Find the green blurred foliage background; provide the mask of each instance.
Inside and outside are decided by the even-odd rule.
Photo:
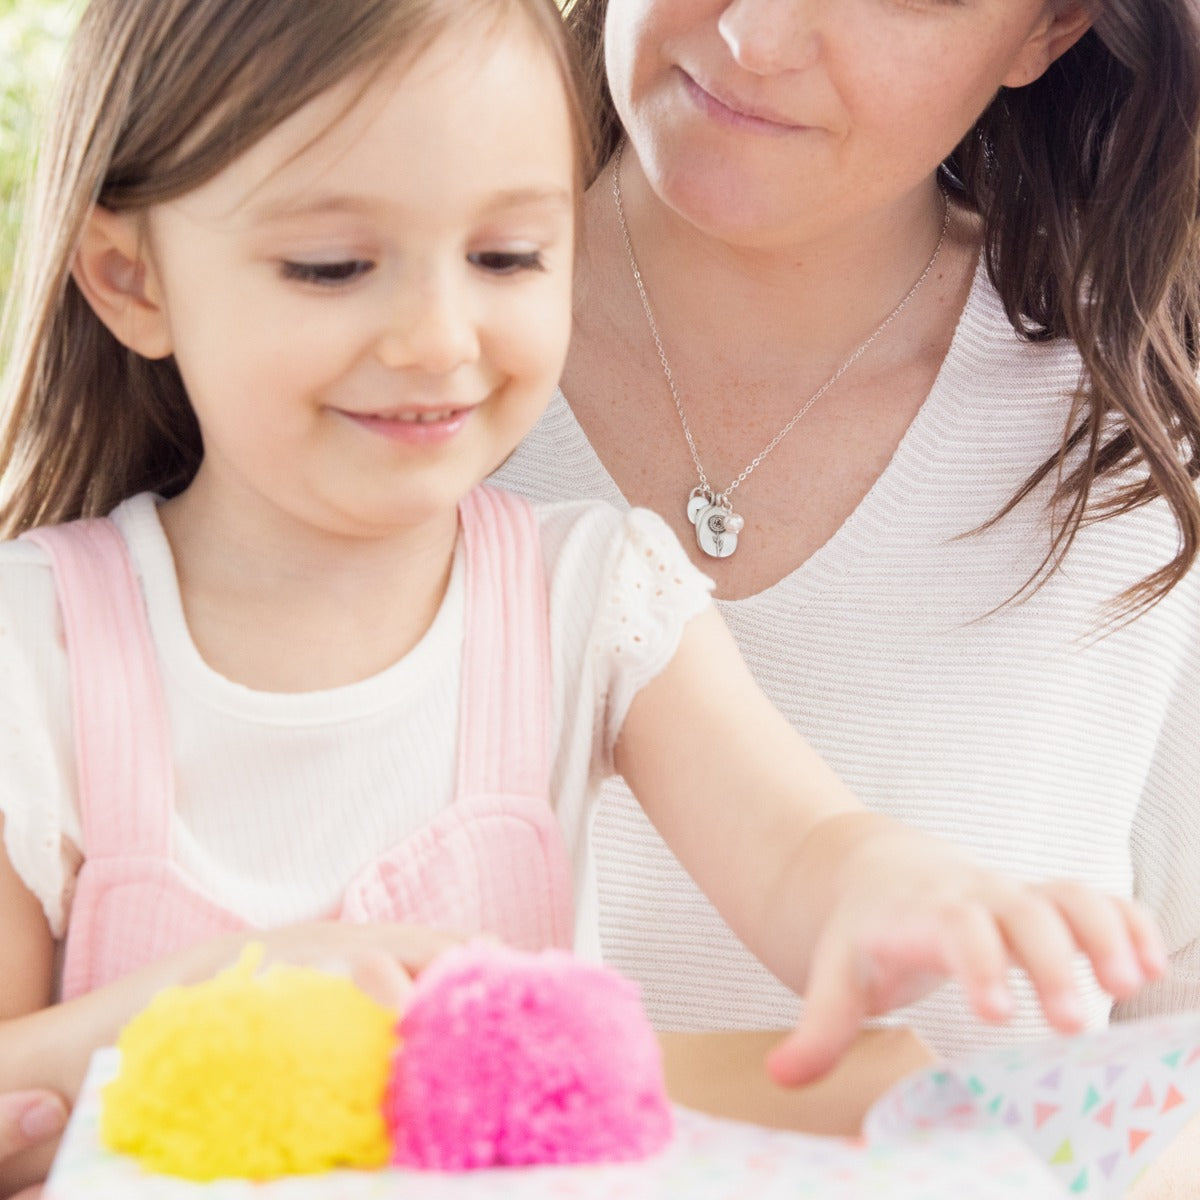
[[[56,77],[64,46],[83,6],[82,0],[0,0],[0,297],[7,293],[14,245],[19,228],[22,193],[32,167],[38,127]]]

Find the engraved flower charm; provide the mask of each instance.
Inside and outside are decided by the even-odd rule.
[[[723,558],[732,555],[738,544],[738,535],[744,526],[744,519],[733,511],[726,503],[710,503],[699,510],[695,518],[695,526],[698,545],[708,555],[715,558]]]

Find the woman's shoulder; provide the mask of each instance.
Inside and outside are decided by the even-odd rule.
[[[960,315],[946,366],[956,368],[956,382],[970,389],[990,389],[998,386],[1007,395],[1018,393],[1053,396],[1069,401],[1078,386],[1082,363],[1078,348],[1071,340],[1062,337],[1048,338],[1032,337],[1019,329],[990,275],[985,255],[981,253],[967,301]]]

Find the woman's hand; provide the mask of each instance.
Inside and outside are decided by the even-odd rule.
[[[44,1089],[0,1093],[0,1160],[7,1161],[22,1152],[43,1144],[61,1134],[67,1119],[67,1108],[60,1096]],[[23,1190],[14,1200],[32,1200],[40,1194],[40,1188]]]
[[[812,830],[791,871],[815,874],[830,895],[808,965],[805,1008],[797,1028],[768,1056],[768,1069],[780,1084],[800,1084],[824,1074],[850,1044],[864,1019],[914,1001],[950,977],[961,982],[972,1008],[983,1019],[1001,1023],[1011,1015],[1014,1000],[1004,978],[1009,967],[1022,968],[1031,980],[1050,1024],[1069,1033],[1082,1027],[1084,1014],[1072,973],[1072,959],[1081,951],[1089,960],[1102,988],[1122,999],[1166,969],[1166,953],[1158,930],[1140,905],[1067,882],[1020,884],[976,865],[951,845],[874,814],[857,813],[828,818]],[[802,889],[811,896],[815,880],[809,877]]]
[[[61,1134],[67,1119],[67,1108],[62,1099],[53,1092],[41,1090],[28,1090],[0,1093],[0,1159],[5,1159]]]

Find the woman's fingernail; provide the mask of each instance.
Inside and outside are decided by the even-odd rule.
[[[35,1101],[20,1116],[20,1127],[23,1135],[31,1141],[37,1142],[61,1132],[65,1125],[66,1114],[62,1105],[46,1100]]]

